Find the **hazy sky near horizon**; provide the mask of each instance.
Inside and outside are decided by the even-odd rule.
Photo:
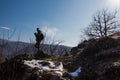
[[[92,17],[98,10],[102,10],[103,8],[107,8],[110,10],[118,10],[119,13],[120,4],[120,0],[0,0],[0,32],[12,32],[16,27],[16,30],[13,40],[17,40],[18,37],[16,36],[20,35],[20,40],[25,42],[29,42],[30,38],[34,40],[34,33],[37,27],[38,27],[44,32],[46,32],[47,37],[51,37],[57,40],[61,40],[65,42],[61,43],[64,45],[71,46],[76,46],[79,42],[81,40],[81,36],[84,29],[88,26],[92,19]]]

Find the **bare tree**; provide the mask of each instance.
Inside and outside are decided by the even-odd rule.
[[[41,46],[40,49],[46,53],[52,55],[56,55],[60,54],[59,55],[63,53],[62,49],[60,50],[59,46],[61,46],[59,45],[65,41],[60,40],[56,40],[55,37],[56,36],[49,36],[48,38],[47,34],[47,30],[45,30],[44,32],[43,30],[44,38],[41,42]],[[59,47],[59,54],[58,51],[56,50],[58,50]],[[61,51],[61,52],[60,53],[60,51]]]
[[[55,55],[55,54],[57,51],[60,45],[63,41],[61,40],[56,40],[53,38],[49,38],[51,37],[47,38],[45,35],[45,38],[42,43],[42,46],[40,47],[43,52],[44,50],[46,54],[47,53],[51,55]]]
[[[99,38],[104,37],[116,32],[117,30],[118,25],[119,27],[118,21],[116,16],[117,12],[116,11],[114,12],[110,12],[106,9],[101,10],[103,11],[98,11],[93,17],[93,19],[89,26],[86,28],[84,33],[90,38]]]
[[[53,42],[49,44],[50,54],[53,55],[55,55],[53,54],[57,52],[55,52],[56,50],[63,41],[58,40],[58,41],[53,40]]]
[[[13,37],[16,30],[16,28],[11,32],[8,31],[10,30],[4,31],[3,29],[3,33],[0,33],[0,60],[2,60],[4,51],[6,51],[4,49],[8,44],[9,40]],[[9,52],[5,53],[8,55],[9,55]]]
[[[21,33],[19,33],[18,36],[15,46],[15,52],[14,56],[18,55],[18,52],[20,43],[20,39]]]

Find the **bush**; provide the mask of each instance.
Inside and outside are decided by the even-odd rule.
[[[24,67],[23,67],[21,62],[17,62],[16,60],[9,60],[1,64],[0,65],[0,77],[1,75],[0,80],[22,80],[23,78],[24,73],[25,71]]]

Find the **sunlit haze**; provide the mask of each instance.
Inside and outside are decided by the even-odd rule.
[[[108,5],[112,8],[117,9],[115,8],[120,8],[120,0],[108,0]]]

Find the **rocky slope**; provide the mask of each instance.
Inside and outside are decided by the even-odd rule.
[[[106,38],[97,39],[93,39],[86,41],[85,41],[77,46],[78,47],[73,48],[71,52],[72,52],[72,55],[74,55],[74,60],[73,58],[72,64],[73,69],[80,66],[82,67],[82,70],[80,74],[79,75],[78,79],[75,80],[120,80],[120,40],[118,36],[118,38],[104,37]]]

